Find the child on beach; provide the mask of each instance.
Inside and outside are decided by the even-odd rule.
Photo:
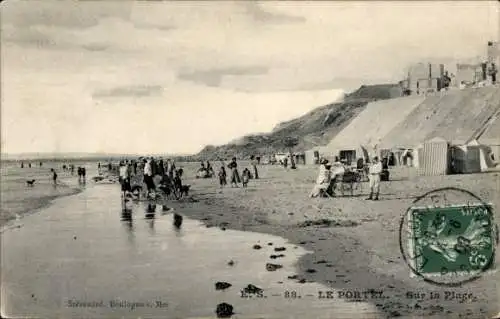
[[[226,184],[227,186],[227,180],[226,178],[227,176],[224,165],[223,167],[222,165],[218,173],[220,186],[222,189]]]
[[[248,168],[245,168],[242,173],[242,183],[243,187],[247,187],[250,177],[250,172]]]

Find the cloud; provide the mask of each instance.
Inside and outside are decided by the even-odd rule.
[[[190,81],[212,87],[219,87],[222,81],[224,76],[235,76],[258,75],[265,74],[269,71],[267,67],[259,66],[252,66],[250,67],[239,67],[217,68],[204,71],[184,72],[179,72],[179,79],[184,80]]]
[[[163,91],[163,87],[156,85],[133,85],[129,86],[121,86],[110,89],[106,89],[96,90],[92,95],[93,99],[106,98],[126,97],[139,98],[146,97],[157,96],[161,95]]]

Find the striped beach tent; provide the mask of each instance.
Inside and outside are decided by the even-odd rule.
[[[444,139],[439,137],[435,137],[435,138],[428,140],[423,143],[422,148],[419,153],[419,175],[428,176],[446,175],[448,171],[449,162],[449,158],[448,154],[449,150],[448,142]]]

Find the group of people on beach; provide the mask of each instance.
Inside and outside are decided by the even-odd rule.
[[[158,189],[167,194],[173,188],[182,189],[182,181],[183,169],[176,169],[175,163],[169,159],[165,161],[162,159],[156,160],[152,157],[147,158],[142,158],[138,160],[124,160],[120,162],[118,170],[119,180],[124,197],[128,196],[139,197],[144,184],[146,188],[146,197],[153,199],[157,197],[156,191]],[[160,177],[157,188],[155,181],[156,175]]]
[[[21,168],[25,168],[25,166],[24,162],[21,162],[20,166]],[[30,162],[28,162],[28,167],[31,168],[32,168],[32,163]],[[42,167],[43,165],[43,163],[41,162],[39,162],[39,167]]]
[[[319,173],[315,184],[310,194],[310,197],[330,197],[335,196],[335,191],[339,183],[343,182],[343,177],[346,173],[351,171],[351,168],[344,162],[340,161],[338,156],[335,156],[334,163],[332,164],[326,159],[321,159],[320,162]],[[372,162],[367,164],[367,166],[364,165],[363,161],[358,161],[356,170],[363,172],[366,166],[369,181],[370,194],[367,200],[379,200],[380,185],[381,175],[383,171],[383,166],[378,157],[379,156],[374,156]]]
[[[231,187],[238,187],[238,184],[241,183],[243,187],[247,187],[250,179],[259,179],[258,168],[257,170],[258,161],[253,154],[250,158],[251,161],[250,164],[252,168],[253,174],[251,172],[248,168],[244,168],[242,172],[241,178],[238,170],[238,166],[237,162],[236,157],[233,157],[230,162],[227,166],[230,171],[230,181]],[[225,187],[227,184],[227,175],[225,167],[223,162],[218,173],[219,180],[219,184],[221,188]]]

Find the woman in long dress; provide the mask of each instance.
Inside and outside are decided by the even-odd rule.
[[[228,165],[228,167],[231,171],[231,177],[230,182],[232,187],[238,187],[238,183],[241,183],[240,177],[238,172],[237,167],[236,159],[237,158],[233,157],[231,162]]]
[[[318,177],[316,183],[313,188],[313,189],[310,194],[311,199],[312,198],[320,196],[325,196],[326,193],[331,181],[331,176],[330,165],[328,165],[328,160],[324,159],[320,161],[320,165]]]

